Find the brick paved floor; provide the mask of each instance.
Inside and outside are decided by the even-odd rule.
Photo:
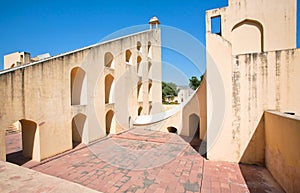
[[[0,192],[3,193],[63,193],[68,192],[75,193],[94,193],[98,192],[89,188],[76,183],[71,182],[63,179],[48,175],[13,164],[6,162],[0,161]]]
[[[6,138],[6,154],[9,154],[17,152],[22,150],[22,146],[21,133],[18,133],[14,134],[6,135],[5,140]]]
[[[113,135],[104,139],[98,141],[88,146],[80,145],[73,150],[39,163],[24,164],[28,167],[40,172],[68,180],[88,187],[92,189],[104,192],[157,192],[161,193],[166,192],[175,193],[186,192],[184,193],[197,192],[259,192],[283,192],[266,169],[262,167],[251,166],[222,162],[207,161],[187,143],[177,135],[147,130],[135,129],[117,135]],[[14,145],[7,142],[8,146],[12,150]]]

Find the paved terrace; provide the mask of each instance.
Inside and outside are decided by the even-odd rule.
[[[123,133],[111,136],[93,143],[88,146],[80,145],[74,149],[52,158],[39,163],[23,160],[23,166],[28,167],[36,171],[53,176],[88,187],[88,188],[103,192],[134,192],[138,193],[143,192],[152,193],[156,192],[161,193],[167,192],[171,193],[212,192],[220,192],[224,193],[229,192],[235,193],[240,192],[284,192],[265,168],[256,166],[240,165],[232,163],[207,161],[187,143],[177,135],[169,133],[165,133],[140,129],[134,129]],[[14,150],[20,150],[20,134],[16,134],[7,136],[7,149],[11,152]],[[8,156],[13,162],[13,158],[18,158],[20,153],[10,153]],[[18,180],[15,184],[22,184],[26,185],[27,182]],[[12,185],[15,179],[11,179]],[[39,183],[44,184],[43,179]],[[52,192],[50,190],[42,192]]]

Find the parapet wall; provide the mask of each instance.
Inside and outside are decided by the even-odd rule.
[[[300,143],[299,137],[300,135],[300,117],[277,112],[269,112],[271,111],[265,113],[265,124],[266,146],[266,151],[265,156],[266,166],[276,180],[283,188],[287,192],[300,192],[300,160],[299,162],[300,154],[300,149],[299,151]]]
[[[299,78],[300,70],[300,49],[289,49],[259,53],[254,53],[232,56],[232,63],[228,65],[228,60],[223,60],[223,63],[216,58],[216,64],[221,75],[225,90],[226,112],[224,118],[224,122],[220,131],[220,136],[217,141],[208,152],[209,159],[248,163],[264,165],[264,145],[261,139],[265,138],[259,128],[263,123],[263,113],[267,110],[275,110],[281,112],[292,112],[299,116],[300,112],[300,91]],[[214,77],[208,74],[208,85]],[[221,42],[216,38],[210,37],[210,41]],[[210,111],[209,105],[207,110]]]
[[[300,73],[300,66],[298,65],[300,61],[300,49],[290,49],[292,50],[287,50],[240,55],[233,58],[232,87],[232,132],[232,140],[235,144],[236,152],[236,157],[239,162],[250,142],[249,140],[252,139],[251,143],[255,143],[256,149],[255,147],[253,154],[257,156],[255,161],[251,159],[250,163],[263,163],[263,150],[257,151],[262,144],[260,138],[253,138],[254,133],[260,128],[260,124],[264,111],[271,109],[281,112],[293,112],[299,115],[300,113],[300,100],[299,102],[300,95],[299,91],[300,87],[299,83],[300,77],[296,75]],[[248,160],[244,157],[243,162],[248,163]]]

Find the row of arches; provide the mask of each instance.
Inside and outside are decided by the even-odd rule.
[[[28,161],[31,159],[38,160],[38,152],[39,148],[38,146],[39,142],[38,141],[39,139],[37,130],[38,128],[38,124],[31,120],[27,120],[23,119],[19,121],[21,126],[22,138],[22,148],[21,152],[16,153],[22,154]],[[86,129],[87,129],[87,116],[82,113],[78,113],[73,117],[71,122],[72,132],[72,138],[73,148],[75,147],[83,141],[83,137]],[[116,127],[115,112],[111,109],[106,112],[105,119],[105,130],[107,136],[111,133],[116,133]],[[200,121],[198,115],[193,114],[189,116],[189,124],[190,132],[194,132],[196,137],[199,137],[199,123]],[[12,158],[15,158],[15,155],[8,154],[7,160],[20,165],[23,164],[24,159],[18,162]],[[173,126],[170,126],[166,128],[170,133],[174,133],[179,134],[177,128]],[[143,108],[139,107],[138,112],[139,116],[142,112]],[[152,109],[152,105],[149,106],[149,112]]]
[[[113,54],[110,52],[106,52],[104,55],[104,66],[110,68],[114,69],[115,65],[114,58]],[[128,48],[125,52],[125,60],[126,64],[132,64],[132,51],[129,49]],[[152,42],[148,41],[147,52],[148,53],[147,57],[150,58],[152,57],[152,48],[151,43]],[[138,41],[136,47],[137,49],[141,54],[142,50],[142,45],[140,41]],[[141,56],[139,54],[137,57],[137,64],[140,64],[142,60]]]
[[[71,98],[71,105],[86,105],[87,103],[87,79],[86,72],[80,67],[74,67],[71,71],[70,79],[71,83],[70,82]],[[113,103],[113,94],[112,94],[114,86],[114,79],[113,75],[109,74],[105,76],[105,84],[104,82],[105,90],[105,103]],[[104,55],[104,63],[105,67],[112,68],[116,67],[115,66],[114,57],[112,53],[107,51]],[[129,49],[125,51],[125,57],[126,63],[132,63],[132,53]],[[137,72],[139,76],[142,76],[142,72],[140,67],[142,60],[142,59],[141,55],[137,56]],[[137,50],[141,52],[142,46],[141,41],[140,43],[138,40],[137,45]],[[148,65],[148,74],[150,74],[151,66],[152,68],[152,64],[149,60]],[[148,45],[148,52],[152,51],[151,50],[151,43],[149,40]],[[151,84],[150,87],[152,86]]]
[[[71,70],[70,81],[72,82],[70,83],[71,87],[70,89],[71,91],[71,105],[86,105],[87,103],[87,90],[86,73],[83,69],[79,67],[76,67]],[[107,75],[106,75],[104,80],[105,96],[105,103],[113,103],[114,101],[113,93],[114,91],[114,76],[110,74],[109,74]]]
[[[142,81],[139,80],[137,84],[137,96],[138,102],[142,102],[143,100],[143,98],[141,90],[143,84]],[[152,101],[152,82],[150,79],[147,86],[148,98],[149,96],[148,101]]]
[[[149,57],[150,52],[151,54],[152,48],[151,41],[148,41],[147,48],[147,53]],[[139,52],[142,53],[142,45],[140,41],[137,42],[137,47],[136,47]]]
[[[138,116],[142,115],[143,111],[143,107],[141,106],[140,105],[137,112]],[[151,104],[149,105],[148,114],[150,114],[152,113],[152,105]]]
[[[142,60],[140,57],[140,60],[138,55],[137,71],[139,77],[143,76],[142,75],[141,60]],[[149,60],[146,67],[147,69],[149,79],[150,78],[152,77],[152,62],[150,61]]]
[[[72,136],[73,148],[75,147],[82,142],[84,133],[84,130],[88,129],[87,128],[87,116],[81,113],[79,113],[73,117],[72,122]],[[105,129],[106,135],[110,134],[111,133],[115,133],[116,123],[115,118],[115,114],[113,110],[108,110],[105,117]]]

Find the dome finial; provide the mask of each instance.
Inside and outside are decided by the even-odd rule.
[[[158,27],[160,23],[160,22],[156,16],[152,17],[149,21],[150,29],[158,28]]]

